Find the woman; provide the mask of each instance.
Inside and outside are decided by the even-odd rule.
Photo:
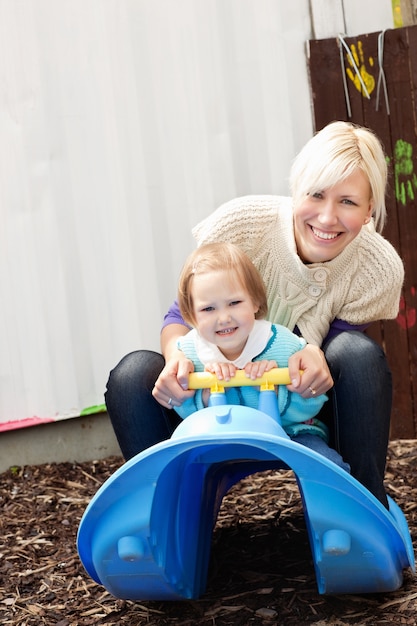
[[[193,233],[199,245],[212,241],[230,241],[243,249],[261,273],[266,286],[270,321],[284,326],[304,337],[309,344],[291,357],[288,364],[292,383],[287,389],[304,397],[324,393],[334,386],[330,401],[323,407],[320,418],[328,424],[331,434],[330,443],[351,467],[351,473],[384,504],[388,506],[383,482],[388,442],[392,394],[391,375],[382,349],[362,332],[372,321],[396,317],[404,274],[402,262],[392,246],[379,234],[385,222],[386,159],[379,141],[371,131],[345,122],[333,122],[315,135],[300,152],[292,167],[290,180],[292,197],[252,196],[237,199],[225,204],[197,226]],[[106,394],[107,409],[123,454],[128,458],[155,443],[169,437],[179,422],[175,409],[195,392],[187,390],[188,375],[194,367],[177,349],[177,339],[189,331],[175,303],[166,316],[161,335],[162,356],[147,350],[128,354],[111,373]]]

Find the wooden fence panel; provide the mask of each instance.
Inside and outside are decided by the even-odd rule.
[[[309,69],[316,131],[335,119],[347,120],[372,128],[383,142],[390,164],[390,175],[387,201],[388,221],[384,234],[396,248],[404,262],[406,274],[399,315],[396,320],[373,324],[367,332],[384,347],[393,373],[394,395],[391,436],[395,438],[415,438],[417,434],[417,328],[416,324],[417,292],[417,26],[352,37],[340,39],[313,40],[309,42]],[[387,102],[384,93],[383,76],[386,82]]]

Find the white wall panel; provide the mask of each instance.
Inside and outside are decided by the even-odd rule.
[[[366,3],[362,0],[344,0],[344,7],[346,22],[347,34],[351,36],[355,36],[366,33],[376,32],[388,29],[392,29],[394,25],[392,4],[392,0],[366,0]]]
[[[333,38],[339,35],[356,36],[361,34],[380,31],[394,27],[392,0],[347,0],[310,0],[310,5],[312,20],[312,32],[315,39]]]
[[[7,423],[33,418],[52,419],[78,413],[86,407],[101,404],[109,369],[127,352],[140,347],[158,349],[160,321],[176,290],[177,277],[185,255],[193,248],[190,227],[225,200],[246,193],[287,193],[287,180],[291,159],[312,132],[304,43],[310,37],[309,0],[288,3],[267,0],[0,0],[0,285],[0,422]]]

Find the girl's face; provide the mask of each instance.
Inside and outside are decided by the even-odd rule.
[[[309,263],[318,263],[332,260],[341,253],[344,249],[359,233],[363,225],[368,222],[372,213],[372,206],[370,184],[365,174],[359,168],[344,180],[329,188],[308,196],[299,206],[294,208],[294,231],[298,254],[303,261]]]
[[[201,336],[207,341],[216,345],[228,360],[234,360],[240,355],[244,348],[249,334],[253,327],[256,313],[258,308],[244,287],[240,285],[233,272],[221,270],[194,276],[192,286],[192,293],[195,322],[196,327]]]

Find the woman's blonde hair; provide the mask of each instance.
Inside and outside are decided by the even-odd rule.
[[[386,218],[385,196],[387,181],[387,162],[381,142],[371,130],[348,122],[338,121],[329,124],[308,141],[294,160],[290,175],[290,184],[294,205],[299,206],[306,196],[328,189],[349,176],[358,168],[365,174],[369,181],[373,206],[372,213],[377,231],[382,232]]]
[[[238,283],[247,291],[251,299],[259,308],[255,315],[255,319],[262,319],[266,317],[268,309],[266,291],[261,275],[248,256],[240,248],[233,244],[224,242],[216,242],[202,245],[194,250],[187,259],[180,274],[178,290],[178,304],[184,320],[191,326],[195,326],[195,320],[192,291],[193,280],[195,276],[219,270],[226,271],[233,274]]]

